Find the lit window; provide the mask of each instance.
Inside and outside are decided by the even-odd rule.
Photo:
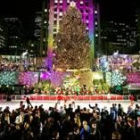
[[[47,12],[47,9],[44,9],[44,12]]]
[[[61,3],[64,1],[60,0],[60,4]]]
[[[87,1],[85,4],[86,7],[89,5]]]
[[[86,20],[86,23],[89,23],[89,20]]]
[[[86,24],[87,28],[89,25],[87,22]]]
[[[97,14],[98,12],[96,9],[94,13]]]
[[[96,25],[99,23],[96,21],[95,24]]]
[[[45,54],[45,51],[43,51],[43,54]]]
[[[83,1],[80,1],[80,4],[83,4]]]
[[[58,3],[58,0],[55,0],[55,3]]]
[[[57,14],[56,15],[55,13],[54,18],[57,18]]]
[[[98,37],[98,34],[95,34],[95,37]]]
[[[48,23],[46,22],[48,21],[44,21],[44,24]]]
[[[62,16],[64,14],[61,12],[59,12],[59,16]]]
[[[70,0],[67,0],[67,3],[70,3]]]
[[[44,42],[47,40],[44,38],[43,41]]]

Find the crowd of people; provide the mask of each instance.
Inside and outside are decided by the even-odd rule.
[[[89,108],[80,108],[80,106],[75,107],[75,103],[74,101],[68,104],[66,100],[61,107],[60,100],[55,103],[54,107],[50,107],[47,109],[44,108],[43,105],[37,106],[32,106],[31,102],[28,97],[26,100],[27,104],[21,101],[17,109],[11,111],[9,106],[4,109],[0,107],[0,140],[7,140],[11,139],[18,140],[53,140],[51,139],[60,140],[110,140],[115,139],[115,140],[119,139],[126,140],[140,140],[140,106],[136,104],[130,105],[127,112],[125,112],[121,104],[113,104],[109,111],[107,108],[99,108],[97,103],[92,107],[89,103]],[[58,110],[58,104],[60,107]]]

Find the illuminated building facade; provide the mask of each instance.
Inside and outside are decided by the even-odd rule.
[[[94,52],[94,56],[96,56],[96,51],[98,51],[100,46],[99,47],[100,39],[100,35],[99,31],[100,27],[99,9],[99,5],[92,0],[76,0],[75,2],[77,7],[80,11],[81,12],[83,21],[86,25],[86,30],[88,31],[89,37],[91,41],[91,47],[92,47]],[[48,35],[48,55],[50,55],[50,58],[52,54],[54,37],[55,37],[59,30],[59,25],[62,18],[63,14],[66,10],[67,8],[73,0],[51,0],[50,3],[49,21],[49,25],[48,30],[49,28]]]

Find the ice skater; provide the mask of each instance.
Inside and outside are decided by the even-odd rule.
[[[27,107],[31,107],[32,108],[33,107],[30,101],[29,97],[26,96],[26,99]]]

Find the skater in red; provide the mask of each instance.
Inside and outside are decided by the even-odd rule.
[[[133,94],[131,94],[129,98],[131,103],[131,106],[133,106],[135,98]]]

